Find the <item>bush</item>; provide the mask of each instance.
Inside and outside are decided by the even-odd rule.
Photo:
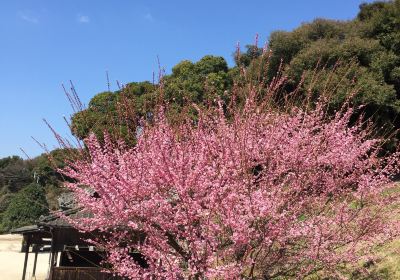
[[[36,220],[42,215],[47,215],[49,212],[44,189],[39,185],[32,183],[26,187],[21,191],[12,197],[6,210],[3,215],[3,222],[2,222],[4,230],[8,230],[19,227],[35,223]]]

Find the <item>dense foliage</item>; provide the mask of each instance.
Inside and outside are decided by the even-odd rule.
[[[331,105],[334,109],[338,109],[346,98],[349,88],[353,87],[357,88],[358,93],[352,101],[355,106],[363,104],[366,117],[372,117],[380,133],[389,133],[400,128],[399,112],[400,108],[400,0],[361,4],[359,13],[356,19],[349,21],[339,21],[323,19],[317,19],[310,23],[307,23],[292,31],[276,31],[271,34],[268,47],[272,51],[269,64],[265,71],[271,75],[282,67],[289,80],[289,90],[293,89],[302,80],[304,72],[312,72],[316,69],[322,69],[317,80],[307,79],[303,82],[305,91],[312,83],[315,93],[326,90],[327,83],[335,86],[334,90],[330,89],[332,94]],[[261,58],[259,56],[248,63],[249,72],[254,72],[254,68],[259,68]],[[331,69],[337,69],[333,75]]]
[[[16,227],[30,224],[41,215],[50,210],[54,210],[58,208],[57,197],[62,192],[61,183],[67,179],[63,177],[55,170],[63,166],[68,153],[64,150],[53,150],[50,154],[44,154],[33,159],[24,160],[16,156],[0,159],[0,232],[4,232]],[[40,206],[39,205],[45,206],[46,210]]]
[[[11,198],[9,204],[2,217],[2,226],[4,230],[8,230],[22,226],[32,224],[42,215],[45,215],[49,213],[49,209],[45,194],[44,188],[38,184],[32,183]]]
[[[226,62],[223,57],[206,56],[197,62],[183,61],[173,67],[172,74],[164,77],[162,81],[163,87],[148,82],[130,83],[123,88],[115,92],[104,92],[93,97],[89,104],[87,109],[76,113],[73,117],[72,126],[72,130],[78,138],[83,139],[88,136],[91,131],[101,138],[104,131],[108,131],[123,137],[129,137],[129,132],[135,131],[137,121],[142,118],[149,118],[160,98],[162,98],[164,102],[171,103],[169,115],[172,119],[176,119],[179,115],[185,105],[194,103],[201,104],[214,101],[216,97],[225,98],[226,90],[230,88],[233,82]]]

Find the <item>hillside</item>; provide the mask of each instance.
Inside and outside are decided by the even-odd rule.
[[[18,156],[7,157],[0,160],[0,232],[8,232],[10,229],[33,223],[39,216],[48,214],[50,210],[56,210],[58,206],[57,196],[62,192],[60,187],[63,179],[55,170],[55,168],[63,166],[63,162],[65,153],[63,150],[55,150],[50,153],[53,162],[50,162],[48,155],[44,154],[32,159],[24,160]]]

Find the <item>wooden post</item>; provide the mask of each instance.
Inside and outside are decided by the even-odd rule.
[[[49,280],[52,280],[53,278],[54,268],[54,264],[55,246],[55,233],[51,227],[50,231],[51,235],[51,250],[50,257],[50,271]]]
[[[35,254],[34,263],[32,275],[34,277],[36,272],[36,268],[38,253],[38,249],[36,249]]]
[[[25,280],[27,266],[29,251],[30,243],[30,239],[28,235],[26,238],[25,256],[23,271],[23,273],[22,280]]]
[[[58,260],[58,253],[60,252],[56,251],[55,253],[54,266],[57,267],[58,263],[57,264]]]

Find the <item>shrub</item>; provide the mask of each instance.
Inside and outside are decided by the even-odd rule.
[[[6,210],[3,215],[3,226],[5,230],[9,230],[15,228],[31,224],[35,222],[41,215],[45,215],[49,213],[48,207],[43,187],[37,184],[32,183],[26,187],[21,191],[12,197]]]
[[[283,81],[276,80],[261,91],[264,97],[260,97],[257,87],[246,85],[231,92],[244,92],[242,107],[233,102],[226,109],[221,101],[218,106],[198,110],[198,119],[171,125],[160,107],[152,123],[147,124],[134,147],[124,145],[122,141],[115,143],[107,133],[100,142],[93,133],[85,141],[89,157],[72,162],[61,172],[77,181],[66,184],[75,194],[84,210],[92,213],[93,217],[72,222],[82,231],[98,230],[107,234],[92,241],[108,249],[108,262],[113,265],[116,273],[131,279],[268,279],[280,277],[301,277],[318,272],[339,278],[345,268],[358,265],[360,260],[367,256],[372,246],[399,235],[399,224],[390,218],[398,209],[390,206],[399,201],[397,192],[389,192],[391,175],[399,171],[398,153],[383,157],[377,157],[384,139],[371,139],[371,127],[361,121],[349,123],[354,110],[346,105],[332,116],[327,113],[326,102],[321,100],[313,107],[282,106],[285,110],[272,110],[270,104],[276,100]],[[132,258],[132,253],[140,253],[146,261],[146,266],[141,266]]]

